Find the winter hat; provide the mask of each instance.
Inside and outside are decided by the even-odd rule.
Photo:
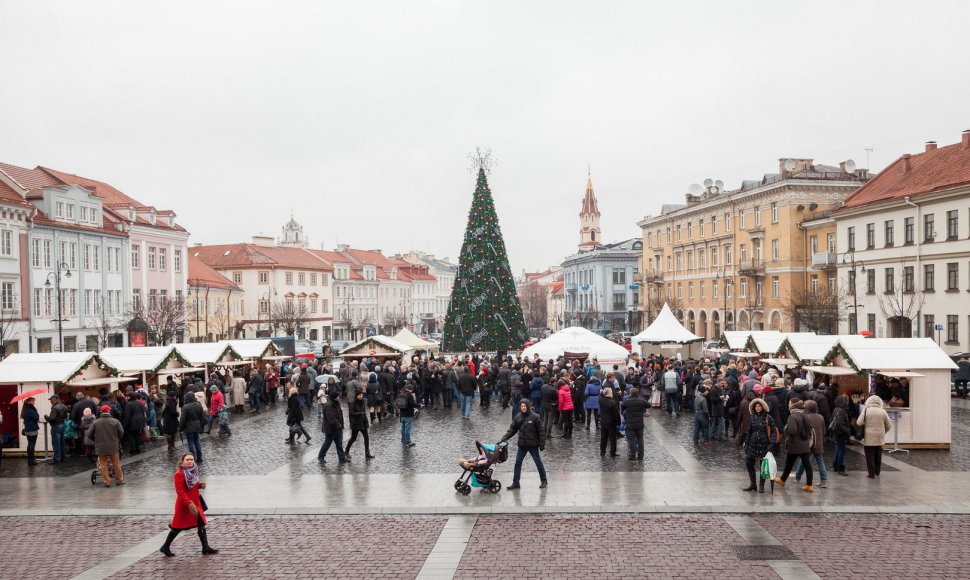
[[[214,392],[218,391],[218,386],[216,385],[212,385],[210,388],[210,392]]]
[[[110,413],[112,408],[108,405],[102,405],[100,408],[101,413]]]
[[[763,394],[766,395],[772,392],[773,392],[773,390],[771,386],[765,386],[763,390]]]
[[[368,378],[368,383],[377,383],[378,381],[376,374],[372,373],[371,373]]]
[[[51,396],[50,395],[49,400],[54,401],[59,401],[60,399],[59,395],[55,394]]]
[[[775,380],[774,385],[775,387],[780,389],[785,387],[785,383],[784,379],[780,378],[779,378]]]
[[[802,400],[796,397],[789,400],[789,408],[792,409],[799,408],[803,408],[804,404]]]
[[[92,412],[90,408],[84,408],[83,412],[81,413],[85,416],[93,415],[92,414]]]
[[[797,378],[793,381],[794,386],[808,386],[808,383],[809,384],[807,380],[802,378]]]
[[[818,406],[816,402],[817,401],[809,400],[804,402],[804,408],[807,413],[818,413]]]
[[[765,387],[762,385],[754,385],[753,390],[756,394],[760,395],[765,391]]]

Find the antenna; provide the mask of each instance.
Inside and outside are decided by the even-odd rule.
[[[691,195],[695,195],[695,196],[700,194],[703,192],[703,188],[700,184],[694,183],[689,188],[689,192]]]
[[[850,174],[855,172],[856,168],[856,164],[854,160],[849,159],[844,162],[845,171]]]
[[[714,185],[719,191],[723,190],[724,186],[724,182],[721,180],[715,180]]]
[[[703,185],[708,188],[712,186],[714,183],[714,181],[712,179],[708,178],[704,180]]]
[[[796,168],[796,164],[794,160],[792,159],[786,159],[784,163],[784,169],[789,172],[794,170]]]
[[[864,149],[867,153],[867,165],[866,169],[870,169],[870,155],[873,151],[874,150],[872,147],[868,147]]]

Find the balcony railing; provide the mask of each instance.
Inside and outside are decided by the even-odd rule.
[[[837,258],[837,254],[829,252],[824,253],[812,253],[812,266],[818,268],[832,268],[837,267],[838,262]]]
[[[644,281],[647,283],[662,283],[664,276],[663,272],[661,270],[649,269],[644,273]]]
[[[760,259],[741,260],[738,264],[738,273],[742,276],[764,276],[765,270],[764,262]]]

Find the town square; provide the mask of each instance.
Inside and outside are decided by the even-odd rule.
[[[496,3],[158,2],[0,0],[0,55],[8,85],[0,94],[0,396],[0,578],[106,579],[189,578],[970,578],[963,550],[970,527],[970,124],[960,64],[970,6],[949,0],[919,8],[897,1],[774,5],[756,1]]]

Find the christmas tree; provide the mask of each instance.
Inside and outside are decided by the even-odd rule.
[[[528,337],[497,216],[486,176],[487,158],[478,157],[478,178],[461,251],[458,270],[451,296],[443,334],[443,349],[450,352],[519,350]]]

